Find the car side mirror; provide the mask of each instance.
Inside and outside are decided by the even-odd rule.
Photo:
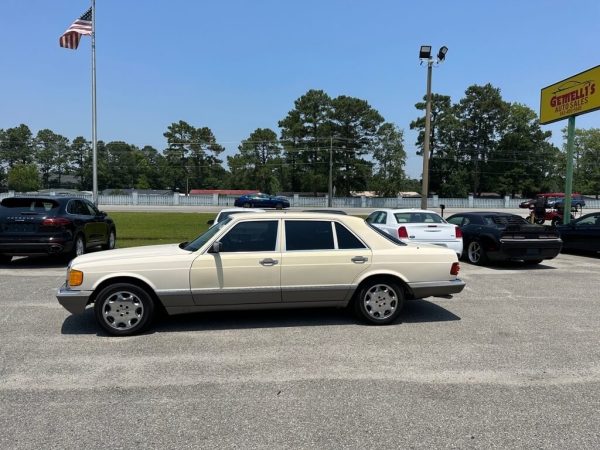
[[[222,249],[222,245],[223,245],[220,241],[216,241],[215,243],[214,241],[209,251],[209,253],[220,253]]]
[[[208,225],[213,225],[214,223],[214,219],[211,219],[206,222]]]
[[[99,215],[103,217],[106,217],[107,215],[108,214],[104,211],[99,211]]]

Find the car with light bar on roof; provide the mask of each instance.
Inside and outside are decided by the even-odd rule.
[[[359,317],[370,324],[385,325],[396,320],[406,300],[437,296],[445,297],[461,292],[466,284],[457,277],[460,268],[455,251],[439,246],[406,244],[372,226],[359,217],[337,214],[278,211],[260,213],[234,214],[217,223],[195,239],[185,243],[121,249],[84,255],[74,259],[67,268],[66,282],[57,293],[58,301],[72,314],[81,314],[92,303],[97,322],[107,332],[114,335],[130,335],[148,328],[158,309],[172,315],[204,311],[352,306]]]

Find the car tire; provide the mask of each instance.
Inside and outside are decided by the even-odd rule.
[[[483,247],[480,240],[472,240],[468,245],[466,255],[467,260],[472,264],[477,265],[481,265],[487,262],[487,256]]]
[[[71,259],[81,255],[85,254],[86,248],[85,244],[85,240],[82,234],[77,234],[73,242],[73,247],[69,255]]]
[[[105,250],[111,250],[115,248],[116,242],[116,233],[114,229],[111,229],[106,243],[102,245],[102,249]]]
[[[561,219],[556,217],[552,219],[551,224],[552,227],[556,227],[557,225],[561,223]]]
[[[96,319],[102,328],[111,335],[120,336],[128,336],[140,333],[151,323],[155,313],[155,307],[154,302],[146,290],[134,284],[128,283],[117,283],[106,287],[101,291],[95,299],[95,303],[94,308]]]
[[[282,210],[283,208],[283,204],[281,203],[277,203],[275,206],[276,209],[278,210]]]
[[[1,254],[0,255],[0,264],[8,264],[11,262],[12,258],[12,256]]]
[[[245,208],[249,208],[253,206],[248,202],[245,202],[242,206]]]
[[[386,325],[394,322],[400,313],[404,304],[404,291],[397,283],[389,280],[381,279],[377,279],[368,282],[361,287],[355,295],[354,304],[356,315],[365,322],[376,325]]]
[[[543,225],[545,221],[545,218],[541,218],[542,217],[538,218],[535,218],[534,221],[536,224]]]

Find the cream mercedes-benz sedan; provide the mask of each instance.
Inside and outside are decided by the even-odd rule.
[[[311,307],[344,307],[351,305],[362,320],[372,324],[389,324],[398,317],[405,300],[436,296],[446,296],[461,292],[466,284],[458,278],[459,265],[455,251],[433,245],[404,243],[370,225],[361,218],[336,214],[289,212],[235,214],[213,226],[191,242],[113,250],[82,255],[72,260],[67,269],[67,280],[57,293],[58,300],[70,313],[79,314],[93,303],[97,321],[109,333],[115,335],[133,335],[148,327],[158,309],[170,314],[225,310]]]

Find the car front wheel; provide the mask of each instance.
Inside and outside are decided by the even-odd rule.
[[[469,262],[476,265],[482,265],[487,261],[487,257],[484,249],[480,241],[476,240],[470,242],[468,246],[467,253],[467,257]]]
[[[374,280],[364,285],[358,292],[355,301],[355,311],[360,318],[371,324],[383,325],[392,323],[399,315],[404,303],[404,293],[401,287],[396,283],[390,281]]]
[[[136,334],[142,331],[150,324],[154,314],[154,302],[148,293],[143,289],[136,285],[128,283],[119,283],[109,286],[103,289],[96,298],[94,307],[96,318],[102,328],[110,334],[118,336],[127,336]]]

